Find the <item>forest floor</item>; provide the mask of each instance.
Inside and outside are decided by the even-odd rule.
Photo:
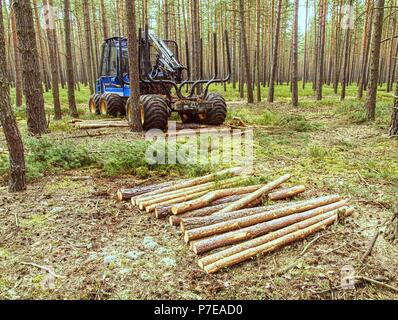
[[[275,252],[252,260],[213,275],[207,275],[197,267],[196,257],[183,242],[178,231],[162,220],[157,220],[131,207],[129,203],[118,203],[113,198],[118,187],[200,174],[203,168],[161,168],[151,171],[138,159],[129,156],[140,144],[141,136],[129,133],[127,128],[91,129],[89,133],[73,129],[66,120],[51,124],[52,132],[38,145],[26,138],[30,184],[26,192],[18,194],[7,194],[5,172],[7,157],[0,153],[0,172],[4,187],[0,187],[0,298],[9,299],[398,299],[398,293],[380,285],[358,282],[353,289],[340,289],[342,267],[348,265],[353,267],[357,276],[364,276],[398,287],[398,247],[379,237],[371,254],[362,265],[361,258],[377,228],[384,226],[396,209],[396,196],[398,192],[398,140],[387,138],[388,116],[391,110],[392,99],[390,95],[380,92],[377,119],[373,124],[364,124],[362,104],[352,97],[341,103],[338,98],[326,90],[324,102],[315,102],[310,94],[303,97],[299,108],[293,108],[286,97],[273,104],[261,103],[255,106],[231,103],[228,121],[237,116],[248,125],[255,125],[255,175],[272,177],[289,172],[293,175],[292,184],[301,183],[308,187],[304,197],[336,193],[350,198],[356,213],[343,224],[338,224],[302,242],[298,242]],[[0,150],[5,149],[4,137],[0,134]],[[60,148],[64,141],[72,141],[66,147]],[[23,133],[25,120],[21,118],[20,122]],[[228,96],[228,100],[237,100],[235,96]],[[49,152],[40,151],[45,146]]]

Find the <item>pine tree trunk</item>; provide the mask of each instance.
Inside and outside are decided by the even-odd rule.
[[[249,53],[248,55],[247,39],[245,19],[244,8],[244,0],[239,0],[239,6],[240,24],[240,28],[242,43],[242,56],[245,74],[247,89],[247,95],[248,103],[254,103],[252,75],[251,73],[250,62]]]
[[[346,26],[344,42],[344,59],[343,66],[342,85],[341,96],[341,100],[345,100],[346,91],[347,79],[348,77],[347,70],[349,59],[350,32],[350,28],[349,24]],[[350,0],[349,5],[352,6],[352,0]],[[351,12],[348,12],[349,16],[351,16]]]
[[[361,63],[360,66],[360,70],[358,82],[358,97],[360,100],[363,96],[363,92],[364,88],[367,69],[370,42],[369,35],[371,33],[372,25],[373,12],[372,7],[373,9],[373,4],[372,0],[368,0],[366,6],[366,10],[364,24],[364,31],[362,37],[361,57],[360,59]]]
[[[54,119],[58,120],[62,118],[61,107],[59,93],[59,77],[57,65],[56,49],[55,26],[55,20],[52,9],[52,4],[47,2],[47,0],[43,0],[43,6],[45,9],[43,13],[45,22],[45,27],[47,35],[48,45],[50,61],[51,75],[52,87],[52,91],[54,110]]]
[[[292,84],[292,105],[294,106],[298,106],[298,10],[299,2],[300,1],[296,0],[294,2],[294,17],[293,24],[292,47],[292,72],[291,76]]]
[[[320,24],[318,34],[318,58],[317,68],[316,91],[316,100],[322,100],[322,91],[324,80],[324,61],[325,39],[325,24],[327,4],[327,0],[321,0],[319,7],[319,18]]]
[[[10,169],[9,191],[14,192],[21,191],[26,189],[25,165],[24,150],[22,141],[15,117],[12,111],[10,97],[9,84],[7,78],[7,67],[5,44],[5,39],[2,9],[2,3],[0,0],[0,120],[7,143],[9,153]]]
[[[13,7],[15,15],[17,31],[19,42],[19,48],[21,55],[23,82],[24,94],[26,99],[28,131],[30,135],[40,135],[48,131],[48,125],[46,120],[40,73],[38,68],[39,64],[33,18],[30,0],[15,0],[13,3]]]
[[[21,69],[20,54],[18,50],[18,41],[16,28],[15,15],[12,9],[11,12],[11,17],[12,37],[14,53],[15,75],[16,98],[16,104],[17,108],[21,108],[22,106],[23,101],[22,74]]]
[[[378,81],[379,77],[379,69],[381,41],[383,21],[384,11],[384,0],[375,0],[374,11],[374,16],[371,41],[370,68],[369,80],[367,101],[366,102],[366,112],[368,121],[375,121],[375,116],[376,102]]]
[[[67,72],[68,94],[68,101],[70,113],[71,117],[77,118],[78,114],[76,104],[74,88],[75,88],[74,62],[72,54],[72,38],[71,33],[70,10],[70,0],[64,0],[64,21],[65,37],[66,59]]]
[[[107,16],[106,9],[104,4],[104,0],[100,0],[100,6],[101,16],[103,31],[103,35],[104,39],[110,38],[109,37],[109,32],[107,19],[106,14]]]
[[[164,31],[163,35],[164,39],[169,39],[169,5],[168,0],[163,0],[163,19],[164,19],[163,23]]]
[[[274,32],[275,36],[273,46],[273,51],[271,67],[268,96],[268,102],[273,102],[274,100],[274,89],[276,74],[278,63],[277,65],[278,57],[278,49],[279,45],[280,29],[281,18],[282,4],[282,0],[278,0],[278,8],[276,22],[276,27]]]
[[[308,0],[306,0],[306,11],[305,22],[304,49],[303,73],[303,77],[302,88],[305,89],[305,87],[307,79],[307,43],[308,25]]]

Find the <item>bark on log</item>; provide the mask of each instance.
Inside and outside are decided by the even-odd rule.
[[[219,223],[236,219],[256,214],[270,211],[293,205],[289,203],[280,204],[269,206],[264,206],[252,208],[248,208],[226,213],[216,213],[208,216],[202,217],[198,217],[182,218],[180,222],[181,231],[185,232],[185,231]]]
[[[267,184],[251,194],[250,194],[238,201],[233,203],[230,205],[219,211],[219,213],[223,213],[228,212],[235,211],[245,207],[247,204],[261,198],[272,190],[280,185],[284,182],[290,179],[291,175],[287,174]]]
[[[236,185],[244,179],[241,177],[235,177],[221,181],[210,182],[178,190],[160,194],[148,196],[144,195],[139,197],[134,197],[134,203],[139,206],[141,210],[146,206],[154,204],[163,202],[167,200],[180,197],[184,195],[195,193],[202,191],[210,191],[216,189],[221,189],[231,187],[235,184]]]
[[[277,190],[268,194],[268,199],[274,201],[291,198],[301,193],[305,192],[306,189],[305,186],[301,185],[297,186],[295,186],[290,188],[279,190]]]
[[[226,267],[228,267],[249,259],[259,254],[262,254],[274,251],[293,242],[306,238],[310,235],[322,230],[333,224],[336,219],[335,215],[301,230],[296,231],[261,245],[243,251],[219,260],[215,262],[204,267],[204,271],[209,274],[214,273]]]
[[[207,194],[208,194],[208,191],[201,191],[199,192],[187,195],[184,195],[177,198],[170,199],[166,201],[150,205],[145,207],[145,210],[147,213],[154,212],[155,208],[158,206],[172,205],[178,203],[184,202],[189,200],[198,198]]]
[[[178,192],[173,192],[169,193],[161,194],[157,196],[152,196],[148,198],[139,198],[135,199],[135,205],[136,205],[142,210],[148,206],[155,204],[159,204],[168,200],[179,198],[185,195],[189,195],[195,193],[202,192],[200,191],[205,191],[209,192],[210,190],[214,185],[215,184],[209,183],[205,183],[205,184],[184,189],[178,190]]]
[[[195,186],[201,184],[208,183],[206,182],[214,181],[216,178],[221,176],[230,174],[236,176],[242,173],[244,169],[237,167],[233,168],[232,168],[220,171],[221,172],[211,174],[201,177],[192,179],[185,181],[174,181],[171,186],[166,187],[152,192],[148,192],[145,196],[160,195],[158,194],[164,193]]]
[[[202,197],[201,198],[186,202],[173,206],[172,211],[175,215],[190,211],[195,209],[202,208],[208,205],[212,202],[216,200],[227,196],[247,193],[251,193],[257,190],[263,186],[259,185],[255,185],[253,186],[232,188],[213,191]]]
[[[134,188],[122,188],[117,191],[117,200],[119,201],[123,201],[131,199],[133,197],[147,193],[152,191],[161,189],[162,188],[170,186],[173,182],[164,182],[166,183],[157,184],[142,186],[138,186]]]
[[[283,217],[269,221],[263,222],[245,227],[239,230],[234,229],[233,231],[221,234],[217,234],[213,236],[193,242],[191,246],[194,252],[198,254],[231,244],[234,244],[238,242],[251,239],[263,235],[267,233],[308,218],[320,214],[337,209],[347,204],[346,201],[340,201],[331,204],[300,213],[296,213],[286,217]],[[203,234],[208,234],[212,233],[206,230],[208,232],[201,232],[201,234],[195,234],[190,237],[186,234],[185,241],[189,242],[189,238],[202,237]],[[241,220],[246,219],[251,217],[241,218]],[[192,233],[195,229],[189,231]],[[220,232],[217,229],[216,232]]]
[[[335,210],[322,214],[316,216],[299,222],[275,231],[265,235],[242,243],[204,257],[198,260],[198,265],[202,268],[215,262],[219,260],[243,251],[269,242],[286,235],[291,233],[308,227],[323,220],[324,220],[334,216],[335,222],[338,218],[338,213],[344,210],[352,210],[347,207],[345,207]]]
[[[190,211],[180,215],[173,215],[169,217],[169,221],[171,226],[179,226],[182,218],[193,217],[200,217],[209,215],[222,209],[228,205],[232,202],[236,201],[244,197],[246,195],[244,194],[242,195],[234,195],[222,198],[215,201],[211,203],[211,205],[203,208]],[[171,209],[170,207],[170,211],[171,213]]]

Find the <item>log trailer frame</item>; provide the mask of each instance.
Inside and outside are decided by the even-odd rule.
[[[231,74],[231,63],[227,30],[225,33],[225,49],[228,73],[225,77],[219,77],[218,73],[217,40],[217,35],[213,34],[214,48],[213,58],[214,76],[210,79],[191,80],[191,73],[189,65],[189,54],[187,46],[186,53],[187,66],[182,65],[179,61],[179,49],[177,43],[172,40],[160,40],[155,33],[146,27],[144,31],[140,29],[138,50],[139,60],[140,98],[139,110],[133,110],[139,119],[139,125],[142,130],[158,129],[166,131],[168,120],[172,112],[177,112],[184,123],[201,123],[211,125],[221,125],[225,121],[227,110],[225,100],[219,93],[209,93],[210,84],[228,82]],[[95,87],[95,94],[90,97],[89,104],[89,109],[91,113],[116,116],[120,115],[125,116],[130,91],[127,41],[126,37],[112,37],[105,40],[103,44],[98,78]],[[183,89],[187,91],[183,94]],[[173,46],[174,50],[169,49]]]

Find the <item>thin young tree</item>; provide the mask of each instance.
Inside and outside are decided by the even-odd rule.
[[[245,19],[244,2],[244,0],[239,0],[239,8],[240,24],[240,28],[242,43],[242,56],[245,74],[246,83],[247,87],[247,95],[248,103],[254,103],[253,89],[252,74],[251,75],[250,61],[247,44],[247,39]]]
[[[278,52],[280,33],[281,16],[282,10],[282,0],[278,0],[278,8],[276,20],[276,27],[274,33],[275,34],[273,46],[273,51],[271,67],[268,96],[268,102],[273,102],[274,100],[275,81],[277,68],[278,56]]]
[[[379,77],[379,69],[380,55],[381,41],[382,31],[384,12],[384,8],[385,0],[375,0],[373,25],[372,29],[371,42],[370,65],[369,81],[368,86],[368,93],[366,103],[366,113],[368,121],[375,121],[375,114],[377,93],[377,89]]]
[[[26,176],[24,152],[23,144],[16,120],[11,107],[9,84],[7,77],[7,69],[6,52],[5,35],[3,22],[2,3],[0,0],[0,120],[7,143],[9,154],[10,170],[9,191],[14,192],[21,191],[26,189]]]
[[[125,16],[127,28],[128,44],[129,75],[130,89],[130,96],[127,103],[127,115],[128,121],[130,126],[133,131],[142,131],[142,124],[140,118],[139,108],[140,100],[140,92],[139,69],[138,42],[137,34],[136,29],[136,21],[135,0],[125,0]]]
[[[68,101],[70,115],[73,117],[78,117],[78,113],[76,105],[75,92],[75,81],[74,66],[74,62],[72,54],[72,42],[71,27],[72,29],[70,18],[70,0],[64,0],[64,18],[65,40],[66,57],[67,79]]]
[[[30,135],[39,136],[47,132],[48,130],[48,124],[46,120],[40,73],[38,56],[32,9],[30,0],[14,0],[13,5],[16,21],[16,25],[19,42],[19,48],[21,55],[22,74],[24,94],[25,95],[26,103],[28,131]]]
[[[298,106],[298,12],[299,2],[298,0],[294,0],[294,16],[293,23],[292,46],[292,67],[291,78],[292,84],[291,82],[292,88],[292,105],[294,106]]]

